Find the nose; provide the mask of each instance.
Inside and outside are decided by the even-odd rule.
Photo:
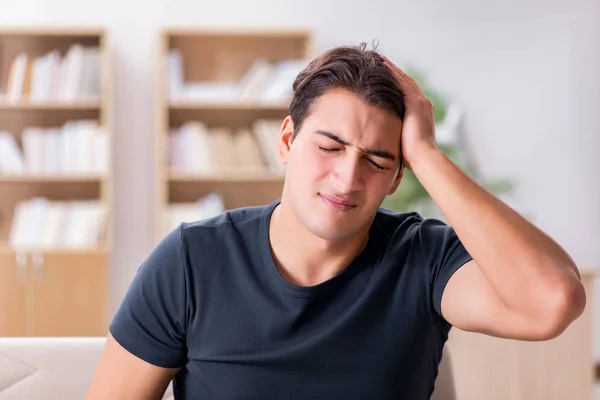
[[[346,152],[343,156],[338,158],[329,176],[330,181],[334,184],[335,189],[341,194],[348,194],[359,190],[363,184],[363,178],[361,174],[361,159],[357,155]]]

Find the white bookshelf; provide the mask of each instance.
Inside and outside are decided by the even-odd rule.
[[[198,204],[208,195],[217,195],[221,200],[221,209],[265,204],[280,197],[283,184],[284,171],[276,163],[275,145],[280,125],[289,112],[293,79],[309,61],[313,53],[311,32],[306,30],[222,29],[178,29],[166,29],[161,32],[158,51],[157,88],[156,158],[157,162],[156,237],[157,242],[182,219],[195,220],[207,215]],[[262,140],[257,133],[260,121],[270,122],[268,133],[265,127]],[[188,210],[168,219],[169,210],[182,209],[187,205]],[[239,149],[233,159],[222,148]],[[214,132],[220,129],[229,130],[217,140]]]
[[[111,170],[112,100],[110,58],[104,29],[43,28],[0,28],[0,159],[0,218],[0,290],[8,294],[0,299],[0,336],[92,336],[106,334],[108,297],[108,271],[111,248]]]

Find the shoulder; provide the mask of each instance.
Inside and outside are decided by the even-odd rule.
[[[181,234],[182,245],[185,247],[192,245],[197,247],[203,243],[212,246],[224,241],[227,243],[231,238],[238,238],[255,237],[263,224],[274,204],[258,206],[250,206],[230,209],[210,217],[188,222],[182,222],[179,227]]]
[[[387,227],[383,230],[390,232],[391,236],[387,246],[388,251],[392,249],[400,249],[412,255],[411,260],[420,266],[425,266],[430,275],[429,277],[432,282],[438,281],[442,287],[452,274],[461,266],[472,259],[453,227],[441,219],[429,217],[425,218],[416,212],[400,213],[383,209],[378,212],[379,224]]]
[[[431,236],[442,235],[453,229],[447,222],[440,219],[431,217],[426,217],[415,211],[403,212],[399,212],[381,207],[379,207],[375,220],[382,229],[394,231],[400,230],[404,233],[412,235],[420,235]]]
[[[460,246],[460,241],[453,228],[446,222],[437,218],[425,217],[415,211],[403,212],[398,212],[380,207],[374,221],[375,232],[379,239],[388,242],[387,250],[397,249],[408,250],[415,255],[420,255],[429,263],[434,262],[435,256],[441,256],[448,251],[452,251],[452,247]]]
[[[199,219],[195,221],[183,222],[180,227],[184,235],[191,234],[198,231],[223,230],[234,229],[247,224],[258,223],[260,219],[264,217],[268,211],[269,205],[263,206],[252,206],[229,209],[211,217]]]
[[[419,235],[419,232],[424,228],[426,229],[431,224],[431,220],[424,217],[416,211],[400,212],[380,207],[377,212],[373,224],[374,230],[376,231],[378,236],[384,235],[390,238],[394,237],[395,238],[411,239]]]
[[[414,211],[404,212],[400,212],[389,209],[381,207],[377,211],[376,216],[374,222],[387,229],[396,229],[402,226],[413,226],[423,221],[423,217],[419,213]]]

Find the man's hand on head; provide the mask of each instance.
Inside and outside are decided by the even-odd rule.
[[[382,56],[384,59],[384,63],[390,70],[394,76],[403,94],[406,109],[403,124],[401,140],[402,154],[405,166],[410,169],[423,153],[433,149],[437,149],[435,138],[434,109],[432,102],[427,98],[422,90],[414,80],[386,57]]]

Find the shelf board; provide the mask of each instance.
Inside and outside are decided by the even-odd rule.
[[[106,30],[102,27],[91,27],[82,25],[78,27],[72,26],[74,27],[51,26],[43,27],[19,26],[5,26],[0,29],[0,36],[40,36],[44,37],[53,36],[103,36]]]
[[[63,101],[35,102],[20,102],[12,103],[4,101],[0,101],[0,111],[4,110],[9,111],[41,111],[48,110],[46,111],[60,110],[99,110],[101,107],[101,102],[98,100],[87,100],[83,101]]]
[[[95,255],[104,255],[108,254],[108,248],[104,247],[91,248],[87,249],[83,248],[82,249],[58,248],[41,248],[21,249],[17,249],[10,245],[8,241],[0,241],[0,254],[15,254],[20,251],[25,252],[29,254],[36,252],[41,252],[45,254],[64,255],[80,254]]]
[[[245,102],[208,102],[186,101],[176,101],[170,102],[169,107],[172,110],[228,110],[261,111],[268,110],[283,111],[289,109],[289,103],[267,103]]]
[[[85,174],[77,175],[4,175],[0,174],[0,183],[100,183],[105,177],[98,175],[83,175]]]
[[[167,179],[171,182],[181,183],[190,182],[196,183],[200,182],[233,183],[245,182],[252,183],[282,183],[284,179],[284,174],[268,173],[248,173],[244,172],[206,173],[171,173]]]
[[[207,37],[240,37],[245,38],[249,37],[253,38],[260,37],[272,37],[277,39],[284,38],[309,38],[312,32],[311,30],[304,27],[269,28],[255,27],[223,27],[219,26],[209,27],[204,27],[200,28],[195,26],[180,26],[176,27],[162,28],[162,34],[168,36]]]

